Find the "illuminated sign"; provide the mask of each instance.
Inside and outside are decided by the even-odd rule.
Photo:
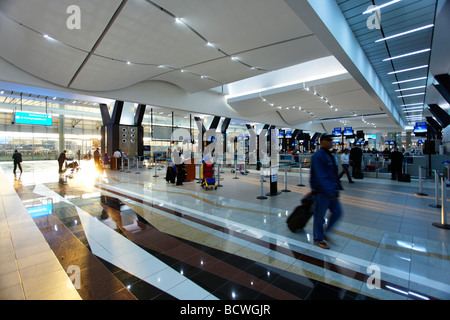
[[[52,115],[45,114],[39,113],[28,112],[16,111],[14,115],[13,123],[17,124],[21,124],[40,125],[51,126],[52,124]]]
[[[46,204],[38,206],[28,207],[27,210],[32,218],[35,218],[52,214],[53,208],[53,204],[51,203],[47,204]]]

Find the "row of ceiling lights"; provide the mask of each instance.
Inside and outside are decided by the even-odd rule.
[[[308,114],[313,118],[319,120],[320,120],[314,113],[299,106],[277,106],[276,108],[280,110],[296,110],[296,109],[304,112]],[[335,112],[339,111],[339,109],[335,107],[330,103],[328,99],[324,97],[319,94],[314,90],[313,91],[308,87],[304,87],[305,88],[301,90],[304,90],[308,92],[312,92],[313,94],[319,98],[328,105],[330,109],[334,109]],[[259,95],[262,101],[266,103],[272,107],[276,105],[275,104],[269,101],[261,95],[261,92],[259,92]],[[372,125],[375,129],[377,124],[366,121],[361,115],[361,118],[362,122],[368,125]],[[345,125],[346,125],[346,122],[342,120],[337,120],[336,118],[336,120]],[[357,114],[353,111],[352,110],[353,116],[355,116],[356,118]]]
[[[420,115],[407,115],[405,116],[409,123],[412,123],[416,120],[421,120],[423,111],[424,103],[416,103],[412,104],[402,104],[404,114],[420,112]],[[395,90],[395,92],[399,92],[397,98],[401,99],[413,97],[424,96],[425,92],[426,86],[412,86],[407,88]],[[427,24],[427,25],[419,27],[406,31],[379,39],[375,41],[377,43],[386,41],[432,28],[434,27],[434,24]],[[383,61],[389,61],[424,53],[431,51],[431,48],[425,48],[423,49],[383,59]],[[387,75],[402,74],[419,69],[428,68],[428,65],[423,65],[390,72]],[[379,6],[376,6],[362,13],[367,14],[380,9],[391,5],[401,1],[402,0],[394,0]],[[409,79],[393,82],[392,85],[397,85],[426,79],[428,77],[418,77],[420,78]],[[423,92],[410,93],[402,94],[406,91],[420,90]]]

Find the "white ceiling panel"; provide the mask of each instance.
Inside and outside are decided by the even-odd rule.
[[[283,42],[270,45],[257,49],[238,54],[235,56],[241,61],[250,65],[267,70],[276,70],[298,64],[324,57],[330,56],[330,52],[326,48],[315,36],[311,35],[297,39]]]
[[[66,86],[69,82],[76,71],[87,55],[87,53],[65,45],[57,41],[45,38],[41,35],[7,18],[0,18],[0,38],[2,43],[0,46],[0,56],[7,61],[25,71],[42,79],[58,85]]]
[[[134,0],[127,3],[97,48],[94,54],[129,62],[162,65],[167,65],[178,68],[224,56],[214,49],[207,46],[205,42],[183,24],[178,23],[170,16],[143,0]]]
[[[71,87],[77,89],[91,91],[106,91],[118,89],[130,86],[134,84],[145,80],[154,75],[161,73],[161,69],[154,66],[146,66],[123,63],[95,56],[92,56],[73,82]]]
[[[90,51],[105,28],[116,10],[122,1],[120,0],[22,0],[0,0],[0,11],[8,17],[42,34],[47,34],[53,38],[66,44],[85,51]],[[73,12],[67,13],[67,8],[72,5],[77,5],[80,9],[80,29],[68,29],[67,22]]]
[[[207,0],[155,0],[154,2],[185,21],[201,34],[209,41],[215,44],[219,48],[229,54],[250,50],[270,44],[312,34],[311,32],[292,11],[283,0]]]

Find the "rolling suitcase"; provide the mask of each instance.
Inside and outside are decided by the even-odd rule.
[[[297,206],[294,210],[288,217],[286,221],[288,228],[293,232],[303,229],[306,224],[313,214],[313,202],[312,195],[310,192],[302,201],[302,205]]]
[[[176,174],[176,170],[171,166],[168,166],[166,174],[166,181],[171,183],[175,183]]]
[[[403,166],[402,174],[399,175],[398,180],[398,181],[403,182],[411,182],[411,179],[409,174],[407,174],[407,166],[406,162]]]

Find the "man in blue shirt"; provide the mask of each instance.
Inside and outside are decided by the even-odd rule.
[[[310,181],[311,189],[314,195],[314,213],[313,232],[314,244],[325,249],[330,249],[324,240],[324,231],[325,215],[328,209],[332,212],[327,225],[327,231],[330,230],[340,217],[342,213],[341,205],[339,199],[339,191],[341,188],[339,182],[337,165],[330,151],[332,144],[332,136],[328,134],[323,134],[320,138],[320,149],[312,156],[311,161]]]

